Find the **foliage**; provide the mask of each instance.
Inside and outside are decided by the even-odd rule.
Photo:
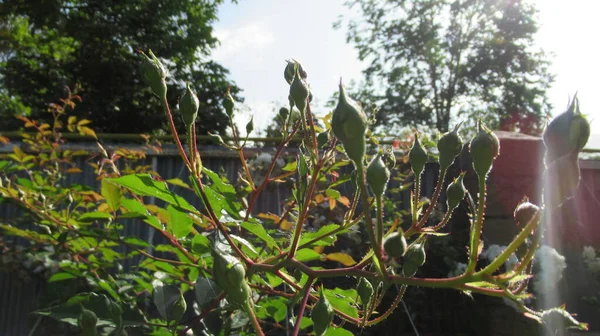
[[[484,224],[487,174],[500,148],[497,137],[482,124],[469,146],[479,186],[479,196],[475,203],[471,195],[465,196],[472,210],[459,234],[469,248],[455,254],[467,256],[464,269],[453,277],[424,278],[421,269],[428,266],[430,248],[447,233],[441,231],[451,218],[456,202],[437,215],[438,201],[446,183],[448,165],[441,165],[433,197],[427,203],[421,199],[420,169],[414,160],[427,160],[426,150],[416,141],[407,157],[415,179],[408,213],[398,210],[383,191],[394,192],[407,186],[392,187],[390,170],[395,167],[395,157],[382,148],[375,156],[365,154],[368,121],[360,106],[340,87],[339,102],[324,129],[314,124],[304,71],[296,61],[290,86],[291,106],[297,106],[301,117],[294,120],[288,116],[282,124],[282,140],[259,177],[252,172],[244,151],[245,141],[232,129],[233,140],[226,143],[216,135],[214,140],[237,154],[243,167],[238,187],[204,166],[194,138],[195,124],[187,130],[188,146],[181,143],[168,103],[163,105],[177,149],[190,174],[189,182],[166,180],[144,170],[119,171],[116,155],[109,155],[99,143],[100,164],[94,166],[100,182],[99,190],[65,183],[63,174],[72,172],[72,152],[62,148],[61,128],[86,132],[88,122],[70,116],[64,124],[65,111],[79,98],[73,94],[54,110],[52,125],[23,120],[37,131],[36,138],[25,138],[26,150],[16,147],[0,164],[2,200],[15,204],[35,219],[26,224],[15,219],[0,226],[5,236],[17,236],[28,242],[27,249],[44,252],[56,264],[47,274],[49,283],[71,283],[61,299],[35,312],[72,325],[86,335],[109,334],[185,335],[190,329],[195,334],[265,334],[266,330],[287,329],[295,335],[307,332],[330,335],[351,335],[388,319],[410,288],[449,288],[465,293],[507,298],[529,317],[539,322],[568,327],[587,328],[561,308],[538,312],[523,304],[535,254],[544,229],[540,219],[561,206],[561,201],[571,195],[573,184],[564,185],[559,195],[544,194],[552,203],[529,212],[527,221],[521,213],[522,231],[486,264],[481,266],[481,229]],[[587,139],[578,127],[587,122],[574,103],[551,132],[564,135],[546,143],[554,156],[547,158],[546,182],[556,186],[555,177],[580,173],[570,163]],[[261,194],[272,184],[287,184],[292,192],[279,215],[255,213]],[[157,95],[165,95],[161,62],[153,55],[142,57],[146,73],[142,76]],[[156,245],[126,234],[125,224],[135,218],[164,237],[164,243]],[[169,183],[192,190],[203,202],[201,210],[167,187]],[[282,162],[282,152],[302,129],[301,142],[294,161]],[[353,252],[327,250],[343,236],[359,237]],[[389,256],[382,247],[389,236],[406,245]],[[458,155],[462,146],[439,146],[441,160]],[[518,249],[519,257],[512,268],[503,266]],[[463,143],[457,133],[447,132],[443,138]],[[396,294],[392,302],[382,304],[387,293]],[[134,268],[123,268],[123,263],[140,260]],[[231,117],[236,107],[228,102]],[[364,293],[371,286],[372,296]],[[461,177],[452,184],[462,184]]]
[[[222,122],[226,117],[219,105],[220,99],[229,86],[234,93],[241,91],[228,80],[228,70],[207,58],[218,42],[211,27],[217,18],[217,8],[224,0],[182,1],[139,0],[117,1],[68,0],[33,1],[7,0],[0,3],[0,32],[3,37],[0,47],[0,102],[8,101],[12,105],[0,104],[0,115],[7,120],[2,123],[2,129],[13,129],[21,125],[9,116],[24,115],[37,120],[46,120],[46,103],[65,94],[63,87],[79,84],[86,89],[82,94],[84,99],[74,115],[91,120],[99,132],[134,133],[167,130],[163,117],[153,112],[161,106],[161,102],[151,98],[151,94],[138,78],[131,75],[140,64],[135,50],[152,48],[172,61],[164,63],[176,80],[169,81],[170,94],[167,99],[175,106],[187,81],[200,97],[203,118],[197,129],[201,135],[209,131],[223,132],[227,126]],[[183,130],[179,117],[175,119],[179,130]]]
[[[347,41],[355,46],[359,53],[359,58],[368,62],[368,67],[363,71],[365,82],[356,92],[361,101],[382,103],[378,123],[385,125],[393,123],[416,126],[433,125],[442,132],[449,130],[451,119],[472,121],[478,116],[495,128],[540,135],[545,115],[550,107],[545,94],[554,77],[548,73],[547,55],[533,47],[535,34],[538,30],[535,7],[528,1],[462,0],[443,1],[421,0],[390,0],[386,1],[368,0],[348,0],[347,7],[357,8],[361,18],[348,21]],[[341,19],[335,25],[341,28]]]

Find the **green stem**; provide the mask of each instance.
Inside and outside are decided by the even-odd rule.
[[[519,246],[523,244],[532,231],[538,226],[540,214],[537,212],[523,229],[499,256],[491,263],[486,267],[480,271],[475,274],[491,274],[497,269],[509,258],[512,253],[517,250]]]
[[[479,176],[479,195],[477,211],[475,222],[471,229],[470,235],[469,256],[469,261],[466,272],[468,275],[474,272],[478,258],[479,246],[485,210],[486,196],[486,176]]]
[[[421,187],[421,180],[420,175],[422,174],[418,173],[420,174],[416,174],[415,179],[415,193],[414,191],[412,202],[413,202],[412,211],[412,220],[411,227],[417,227],[418,223],[418,210],[417,212],[420,197]]]
[[[383,248],[382,247],[383,235],[384,228],[383,221],[383,206],[382,195],[378,195],[376,196],[377,218],[377,223],[375,232],[376,236],[376,247],[379,249]]]
[[[257,335],[261,336],[265,336],[260,326],[260,324],[252,307],[250,303],[248,301],[245,308],[248,315],[252,324]]]
[[[375,234],[374,226],[371,215],[370,202],[369,204],[367,187],[366,176],[363,163],[359,162],[360,163],[356,163],[360,189],[361,189],[361,195],[363,206],[363,211],[365,223],[365,228],[367,233],[369,237],[370,243],[372,247],[380,266],[380,270],[382,274],[386,274],[385,265],[383,261],[382,251],[381,247],[377,244],[377,240]]]
[[[193,130],[194,125],[190,124],[188,128],[188,134],[187,138],[189,154],[189,157],[192,170],[192,173],[195,173],[196,168],[195,161],[196,159],[194,151],[194,147]],[[199,173],[201,172],[196,172]]]

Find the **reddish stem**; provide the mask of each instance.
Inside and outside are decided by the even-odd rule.
[[[300,331],[301,321],[303,317],[304,313],[310,294],[311,286],[312,288],[313,278],[311,277],[310,276],[304,288],[306,292],[305,293],[303,297],[297,319],[295,324],[294,329],[292,336],[298,336]]]

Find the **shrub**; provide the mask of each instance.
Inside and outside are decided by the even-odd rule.
[[[370,138],[369,121],[359,104],[349,97],[340,82],[339,102],[323,128],[315,125],[310,103],[312,98],[305,69],[296,61],[289,61],[284,72],[289,85],[289,111],[299,110],[299,116],[287,114],[281,128],[282,139],[267,165],[262,165],[260,179],[252,172],[244,153],[245,139],[232,124],[233,140],[226,142],[215,134],[214,141],[238,154],[242,165],[241,186],[236,187],[202,164],[202,155],[195,142],[195,122],[203,122],[194,91],[189,87],[181,99],[178,112],[188,126],[185,145],[174,124],[175,114],[167,103],[164,67],[152,53],[144,58],[143,78],[160,100],[177,149],[190,174],[189,182],[177,181],[178,185],[193,190],[203,203],[203,209],[197,209],[184,198],[169,190],[165,182],[153,174],[132,169],[125,175],[101,146],[102,164],[97,165],[101,186],[100,195],[86,186],[71,185],[64,187],[59,183],[74,153],[59,148],[62,111],[55,116],[54,125],[39,125],[27,120],[38,131],[36,140],[26,139],[35,155],[25,153],[18,149],[0,164],[1,180],[0,197],[17,205],[36,218],[30,230],[17,223],[1,225],[5,234],[18,236],[30,241],[32,250],[51,246],[59,270],[49,276],[49,282],[76,281],[80,292],[64,297],[61,303],[36,312],[76,326],[86,335],[140,333],[157,335],[193,332],[197,334],[263,334],[266,329],[289,329],[295,335],[312,331],[318,334],[343,335],[373,326],[389,317],[410,287],[452,288],[458,291],[507,298],[533,319],[545,323],[558,316],[566,326],[587,328],[561,308],[538,312],[522,304],[532,269],[532,261],[543,232],[543,219],[571,195],[579,180],[577,155],[585,143],[587,121],[580,115],[576,98],[566,112],[549,125],[545,141],[548,148],[546,185],[561,186],[545,193],[546,204],[518,216],[523,230],[485,266],[478,264],[482,246],[480,239],[484,219],[487,177],[500,150],[497,136],[483,125],[468,145],[478,179],[479,195],[473,209],[468,240],[468,258],[460,273],[448,278],[419,278],[420,269],[427,261],[427,248],[451,218],[454,209],[467,195],[460,175],[448,187],[448,202],[444,215],[437,221],[432,214],[445,187],[448,169],[464,146],[457,129],[442,135],[438,142],[440,169],[434,194],[429,202],[421,202],[421,174],[429,156],[416,134],[408,157],[415,180],[406,224],[386,197],[386,190],[396,158]],[[269,184],[286,183],[293,193],[279,216],[255,215],[257,201]],[[359,246],[360,259],[343,252],[323,253],[323,247],[332,246],[340,235],[355,231],[357,227],[366,233],[369,242]],[[137,218],[165,237],[168,243],[158,246],[123,233],[123,220]],[[313,231],[306,228],[324,201],[332,207],[341,203],[347,211],[337,214],[337,223],[329,223],[326,216]],[[302,141],[295,160],[284,165],[281,160],[282,151],[299,136]],[[143,256],[139,268],[125,271],[119,268],[122,261],[135,256]],[[70,130],[93,134],[85,122],[67,119]],[[235,101],[227,94],[223,104],[230,119],[235,113]],[[387,292],[397,293],[388,307],[380,305]],[[342,184],[351,185],[352,195],[342,195],[338,189]],[[520,247],[520,258],[508,268],[504,266]],[[162,208],[148,203],[148,196],[164,201]],[[340,167],[352,164],[352,173],[340,176]],[[170,258],[156,257],[158,251],[170,253]],[[246,127],[246,138],[253,130],[252,120]],[[345,279],[335,283],[327,279]]]

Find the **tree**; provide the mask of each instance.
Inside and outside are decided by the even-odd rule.
[[[229,86],[234,94],[241,91],[228,80],[228,70],[209,58],[211,49],[218,44],[211,25],[216,21],[217,7],[224,0],[125,0],[26,0],[0,0],[0,36],[6,37],[0,45],[0,101],[11,103],[9,107],[4,103],[0,111],[3,118],[2,129],[12,129],[21,123],[17,121],[13,124],[7,116],[31,111],[31,118],[48,120],[47,103],[63,96],[65,86],[81,85],[83,102],[78,106],[79,117],[90,119],[99,132],[148,132],[166,128],[160,104],[135,74],[141,58],[135,51],[152,49],[157,56],[173,60],[166,63],[170,74],[168,100],[175,106],[187,81],[196,90],[201,102],[201,114],[197,127],[200,134],[210,131],[225,131],[228,119],[220,106],[221,98]],[[179,128],[182,123],[176,117]]]
[[[545,53],[533,47],[535,35],[538,29],[535,6],[525,0],[350,0],[345,4],[351,8],[358,6],[362,19],[348,21],[347,41],[356,47],[360,59],[369,62],[364,72],[364,85],[357,94],[361,100],[383,102],[378,118],[378,123],[402,122],[412,126],[423,125],[434,126],[441,131],[449,130],[451,117],[471,121],[479,117],[492,126],[535,133],[539,132],[543,117],[550,107],[545,93],[554,78],[548,71],[549,62]],[[334,26],[341,27],[341,19]]]

